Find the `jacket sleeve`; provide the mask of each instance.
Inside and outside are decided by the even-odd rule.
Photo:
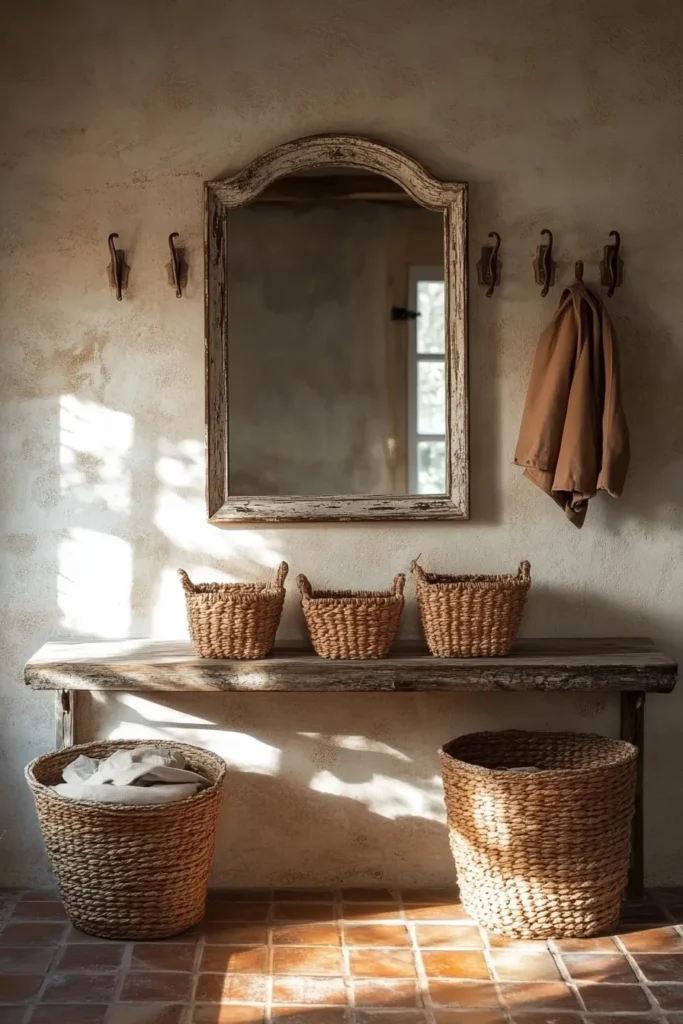
[[[514,461],[518,465],[541,472],[532,478],[549,494],[551,490],[561,446],[577,351],[578,333],[570,293],[565,292],[553,319],[541,335],[537,347],[524,407]],[[541,475],[548,476],[546,487],[542,481]]]
[[[605,396],[602,423],[602,459],[597,488],[606,490],[612,497],[618,497],[622,492],[630,460],[630,444],[628,428],[622,404],[620,373],[616,336],[610,319],[603,306],[602,311],[602,333],[605,382]]]

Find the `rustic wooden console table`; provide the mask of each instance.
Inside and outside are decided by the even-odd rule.
[[[74,719],[77,691],[91,690],[137,692],[192,691],[407,692],[422,691],[619,692],[621,700],[621,737],[635,744],[640,752],[629,897],[638,898],[643,890],[643,776],[645,695],[649,692],[668,693],[674,688],[677,678],[677,664],[655,648],[651,640],[634,638],[521,639],[507,658],[437,660],[417,646],[399,647],[389,658],[377,661],[328,661],[317,657],[309,650],[280,649],[267,659],[256,661],[201,660],[194,655],[189,644],[144,640],[81,642],[62,641],[45,644],[25,667],[25,682],[34,689],[56,690],[57,747],[74,743]]]

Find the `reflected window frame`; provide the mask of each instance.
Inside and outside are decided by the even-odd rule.
[[[445,494],[447,483],[444,458],[443,486],[437,490],[421,490],[419,466],[419,449],[421,443],[432,442],[441,442],[446,445],[446,430],[448,417],[447,408],[446,384],[444,384],[444,430],[438,433],[424,432],[420,427],[418,410],[419,376],[420,364],[439,364],[443,366],[445,376],[447,349],[445,331],[446,316],[444,310],[444,342],[443,351],[419,351],[420,318],[419,285],[423,282],[441,282],[444,286],[444,305],[445,303],[445,276],[443,266],[410,266],[409,271],[409,308],[419,315],[409,321],[408,362],[408,381],[407,426],[408,486],[411,494]]]

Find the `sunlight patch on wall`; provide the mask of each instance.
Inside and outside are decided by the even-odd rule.
[[[116,699],[119,704],[136,712],[143,721],[151,723],[162,723],[166,725],[193,726],[192,725],[210,726],[214,724],[207,719],[195,716],[177,709],[166,704],[160,704],[133,694],[117,694]],[[173,695],[169,693],[169,700],[173,700]]]
[[[156,471],[159,482],[177,490],[181,490],[203,497],[204,491],[204,445],[200,442],[189,439],[174,443],[161,439],[159,443],[160,455],[157,462]]]
[[[108,739],[163,739],[192,744],[218,754],[233,771],[255,773],[274,777],[280,774],[281,756],[279,749],[243,733],[212,728],[196,728],[177,719],[180,713],[156,707],[160,717],[151,717],[147,720],[148,710],[134,709],[145,720],[137,721],[124,718],[106,733]]]
[[[108,509],[120,513],[130,512],[130,470],[126,463],[134,439],[134,420],[132,416],[71,395],[60,397],[60,487],[63,495],[67,495],[85,505]]]
[[[337,747],[342,749],[367,753],[371,752],[389,756],[405,763],[411,763],[411,759],[403,752],[381,741],[371,739],[365,736],[342,735],[330,737],[330,741]],[[299,732],[298,735],[310,739],[321,740],[321,733],[313,733]]]
[[[60,542],[58,550],[58,604],[62,614],[61,625],[72,631],[87,635],[105,638],[126,637],[131,623],[130,603],[132,578],[132,554],[130,544],[123,539],[95,531],[77,527],[68,531],[67,537]]]
[[[212,729],[210,733],[203,736],[203,745],[221,756],[230,768],[241,771],[276,776],[280,773],[281,761],[281,753],[278,748],[247,734],[235,731]]]
[[[159,455],[156,462],[157,493],[155,519],[155,524],[167,538],[183,551],[203,550],[202,536],[205,532],[204,459],[203,447],[199,442],[189,439],[174,443],[162,438],[159,442]]]
[[[164,567],[159,574],[158,592],[151,614],[150,636],[155,639],[174,639],[187,638],[188,632],[186,607],[184,594],[175,568]],[[202,572],[196,574],[197,581],[205,581],[209,579],[209,575]],[[187,565],[183,565],[194,579],[195,570]]]
[[[159,441],[156,467],[157,489],[154,525],[178,550],[198,554],[201,564],[195,567],[189,564],[183,566],[196,581],[236,582],[267,578],[282,560],[281,553],[273,548],[260,532],[254,530],[222,531],[206,523],[204,446],[195,440],[185,440],[175,443],[163,438]],[[159,601],[166,600],[162,592],[169,586],[166,576]],[[158,623],[162,616],[154,611]]]
[[[436,776],[421,783],[407,781],[380,774],[374,774],[362,783],[347,783],[336,777],[332,772],[325,770],[316,773],[308,784],[313,791],[323,794],[349,798],[361,803],[374,813],[386,818],[394,820],[405,817],[417,817],[430,820],[443,821],[445,816],[440,776]]]

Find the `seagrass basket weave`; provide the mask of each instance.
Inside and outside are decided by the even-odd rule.
[[[507,731],[470,734],[451,741],[440,752],[450,840],[463,904],[474,920],[490,931],[517,938],[570,938],[587,937],[612,928],[618,920],[622,893],[627,879],[635,796],[637,749],[625,741],[584,734]],[[512,772],[506,769],[533,766],[538,772]]]
[[[189,628],[192,644],[197,654],[203,658],[248,659],[264,658],[272,650],[283,607],[285,594],[284,584],[289,566],[283,561],[278,568],[274,582],[265,583],[215,583],[193,584],[185,570],[177,570],[185,592]]]
[[[508,654],[517,634],[531,582],[529,561],[522,561],[517,574],[493,575],[453,575],[426,573],[415,559],[410,565],[415,581],[420,615],[427,643],[432,655],[439,657],[467,657],[500,656]]]
[[[174,741],[126,741],[114,740],[82,744],[39,757],[29,764],[24,774],[31,789],[47,851],[65,909],[74,925],[88,934],[111,939],[158,939],[181,933],[200,921],[204,915],[209,872],[214,849],[218,814],[226,765],[216,754]],[[151,745],[173,748],[184,754],[190,768],[211,780],[211,786],[184,800],[162,805],[127,806],[75,800],[57,795],[50,787],[61,781],[63,768],[81,754],[101,760],[116,751]]]
[[[373,659],[386,657],[395,638],[404,604],[405,574],[396,574],[390,589],[386,591],[314,591],[306,577],[301,574],[296,577],[302,600],[302,607],[314,650],[321,657],[332,659]]]

